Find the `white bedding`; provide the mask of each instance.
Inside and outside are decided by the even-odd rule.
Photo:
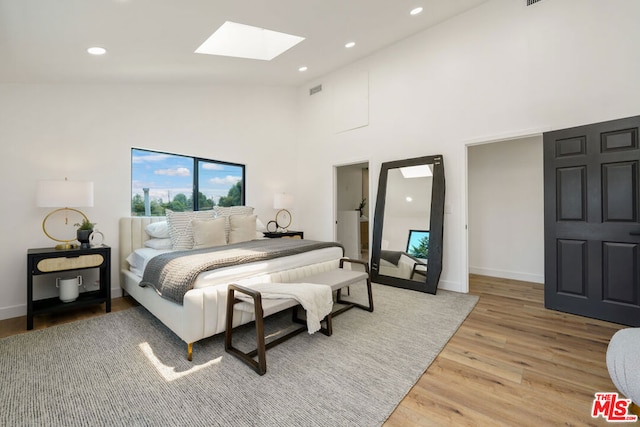
[[[194,289],[202,288],[213,285],[234,282],[238,280],[260,275],[269,272],[280,271],[298,267],[302,265],[311,265],[333,260],[342,256],[342,249],[339,247],[330,247],[295,255],[252,263],[226,267],[201,273],[194,284]],[[130,266],[129,270],[141,279],[145,268],[149,260],[155,256],[164,253],[170,252],[170,250],[160,250],[149,248],[138,248],[126,258]]]
[[[127,294],[135,299],[187,344],[187,352],[190,356],[193,343],[224,331],[226,327],[226,310],[227,284],[232,283],[249,286],[255,283],[303,283],[305,277],[338,268],[340,259],[343,255],[341,247],[331,247],[278,259],[257,262],[240,266],[231,266],[209,272],[201,273],[194,287],[185,294],[182,306],[162,297],[151,287],[143,287],[139,286],[146,263],[151,257],[167,251],[145,247],[145,243],[152,238],[161,238],[150,236],[145,229],[151,224],[164,221],[164,217],[126,217],[119,220],[119,261],[121,268],[120,285]],[[254,320],[253,314],[240,311],[234,317],[234,327]],[[131,268],[130,263],[137,266]]]

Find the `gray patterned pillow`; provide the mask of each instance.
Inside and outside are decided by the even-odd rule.
[[[179,250],[192,249],[194,245],[193,234],[191,223],[193,219],[205,220],[214,218],[214,211],[202,211],[176,212],[166,209],[166,213],[170,239],[172,244],[172,249]]]

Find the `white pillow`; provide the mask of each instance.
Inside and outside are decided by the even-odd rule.
[[[173,250],[179,250],[192,249],[194,244],[193,237],[193,233],[191,223],[192,219],[200,219],[204,220],[209,219],[213,219],[214,215],[213,211],[200,211],[176,212],[166,209],[167,220],[169,228],[169,232]]]
[[[265,239],[264,232],[268,231],[266,227],[259,218],[256,218],[256,228],[255,239]]]
[[[158,221],[160,222],[149,223],[145,228],[146,233],[153,238],[159,238],[163,239],[166,238],[170,238],[168,225],[167,221]]]
[[[155,249],[172,249],[172,245],[171,240],[170,238],[154,238],[147,240],[144,242],[144,246],[147,247]]]
[[[194,242],[193,249],[198,249],[210,247],[226,245],[225,228],[225,218],[213,218],[215,219],[201,220],[192,220],[191,224],[193,232],[193,240]]]
[[[229,218],[230,229],[229,238],[229,244],[254,240],[256,236],[256,223],[257,215],[231,215]]]
[[[216,206],[213,208],[216,217],[226,217],[225,232],[227,241],[229,241],[230,224],[228,218],[232,215],[252,215],[254,211],[254,208],[249,206],[238,206],[224,207]]]

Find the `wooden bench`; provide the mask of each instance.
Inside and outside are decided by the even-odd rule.
[[[294,299],[263,299],[260,293],[250,288],[236,284],[231,284],[228,288],[226,317],[225,350],[238,358],[261,375],[266,374],[266,350],[285,341],[302,332],[307,330],[306,322],[298,317],[299,303]],[[332,318],[354,307],[360,308],[369,312],[373,312],[373,300],[368,262],[343,258],[340,262],[340,268],[309,276],[303,278],[305,283],[321,284],[330,286],[332,291],[336,291],[336,302],[345,305],[326,316],[323,320],[326,325],[319,330],[328,337],[333,333]],[[232,345],[233,333],[233,315],[234,309],[254,313],[255,317],[256,341],[256,349],[245,353]],[[305,325],[265,344],[264,327],[264,317],[293,307],[292,322]],[[366,280],[368,300],[368,305],[362,304],[352,301],[343,299],[342,294],[343,288],[356,284]],[[358,264],[363,265],[364,271],[351,270],[343,268],[345,263]],[[236,292],[249,296],[251,300],[236,299]],[[290,283],[291,286],[304,286],[304,283]],[[257,355],[258,361],[254,360]]]

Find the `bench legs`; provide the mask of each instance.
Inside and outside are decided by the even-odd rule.
[[[237,357],[260,375],[266,374],[266,350],[275,346],[285,341],[302,332],[307,330],[306,321],[304,322],[304,326],[296,329],[268,343],[265,342],[264,325],[264,320],[261,294],[251,289],[233,284],[228,286],[225,338],[225,350],[229,353]],[[236,302],[242,302],[235,298],[235,292],[240,292],[249,296],[253,299],[255,319],[256,343],[256,348],[248,352],[244,352],[233,346],[232,340],[233,336],[233,308]],[[293,319],[297,319],[297,305],[294,309]],[[257,355],[257,361],[254,359]]]
[[[363,265],[364,269],[367,274],[366,284],[367,288],[368,302],[368,306],[350,301],[344,300],[342,298],[342,289],[337,289],[337,297],[336,302],[342,304],[346,304],[346,306],[332,313],[334,316],[343,312],[351,308],[356,307],[365,310],[369,312],[373,312],[374,310],[371,280],[370,279],[370,274],[368,262],[353,259],[344,258],[340,260],[340,268],[343,268],[345,262]]]
[[[260,293],[237,285],[229,285],[228,290],[226,317],[225,340],[225,350],[229,353],[237,357],[260,375],[266,374],[266,350],[264,334],[263,312]],[[256,345],[256,349],[251,352],[246,353],[233,346],[232,342],[233,324],[233,308],[236,302],[240,302],[235,297],[235,291],[246,294],[253,298],[255,311]],[[254,360],[256,353],[258,357],[258,361]]]
[[[225,350],[249,366],[260,375],[266,374],[266,350],[285,341],[302,332],[307,330],[306,321],[302,320],[298,315],[299,306],[293,307],[292,322],[305,325],[265,344],[264,327],[264,314],[261,294],[253,289],[231,283],[228,287],[226,314],[225,343]],[[256,348],[249,352],[244,352],[233,346],[233,319],[234,305],[241,301],[234,296],[237,291],[252,298],[254,307],[256,340]],[[363,265],[367,276],[366,282],[369,306],[342,299],[341,289],[337,289],[337,302],[344,305],[339,309],[334,311],[325,317],[326,327],[321,327],[320,331],[327,336],[332,336],[332,318],[354,307],[373,312],[373,298],[368,262],[343,258],[340,262],[340,268],[343,268],[345,262],[355,263]]]
[[[332,336],[332,316],[335,314],[332,312],[327,315],[321,322],[321,327],[319,331],[327,336]],[[305,325],[304,331],[306,328],[306,320],[299,317],[298,314],[298,309],[302,306],[295,306],[292,310],[292,322],[300,324]],[[322,322],[326,322],[326,327],[322,327]]]

